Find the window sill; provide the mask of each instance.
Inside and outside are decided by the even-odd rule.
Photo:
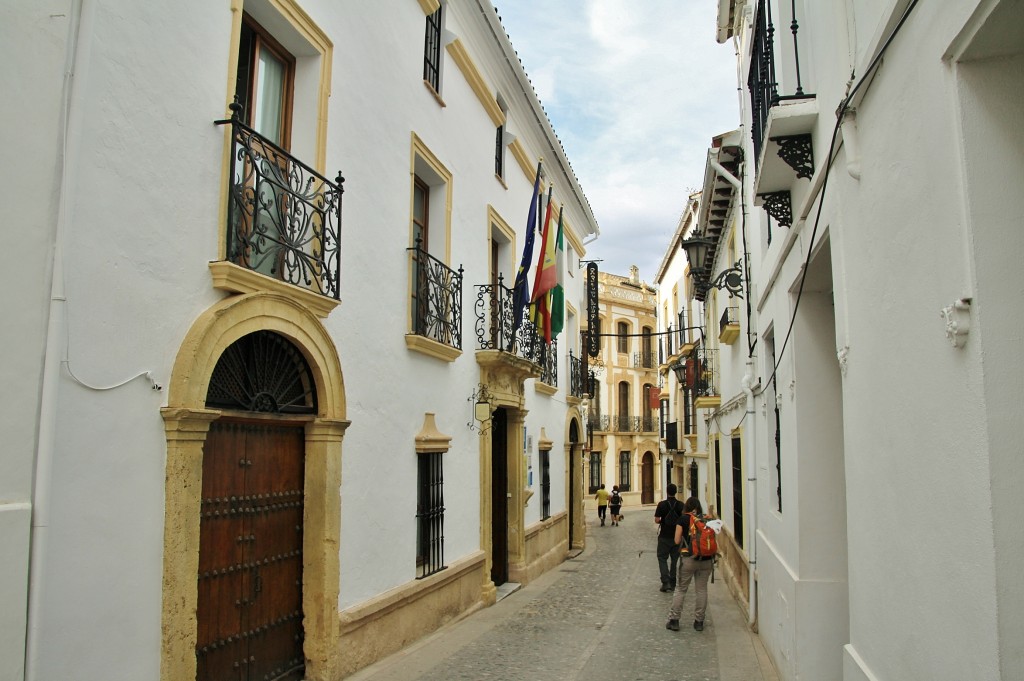
[[[535,392],[543,394],[550,396],[552,396],[556,394],[558,390],[557,386],[552,386],[537,380],[535,383]]]
[[[243,294],[261,292],[278,293],[298,303],[321,318],[325,318],[340,304],[339,300],[326,297],[248,269],[227,261],[216,261],[208,264],[213,280],[214,289]]]
[[[427,89],[441,107],[445,109],[446,104],[439,93],[434,88],[427,80],[423,80],[424,87]]]
[[[406,344],[408,349],[434,358],[449,362],[453,362],[462,355],[462,351],[458,349],[438,342],[425,337],[413,334],[408,334],[405,336]]]

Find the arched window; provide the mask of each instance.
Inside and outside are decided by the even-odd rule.
[[[631,453],[628,451],[621,451],[619,458],[618,484],[620,491],[629,491],[631,480]]]
[[[315,387],[308,364],[296,347],[281,335],[268,331],[258,331],[240,338],[223,352],[212,373],[206,400],[207,407],[266,413],[312,414],[317,412]]]
[[[617,322],[617,349],[619,353],[624,354],[628,353],[629,349],[629,325],[625,322]]]

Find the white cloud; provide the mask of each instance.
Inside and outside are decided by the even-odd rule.
[[[566,0],[557,2],[505,0],[497,6],[503,23],[559,136],[601,228],[601,238],[589,247],[588,258],[602,258],[601,270],[627,275],[631,264],[639,265],[642,279],[652,282],[685,204],[687,188],[701,185],[710,138],[738,126],[736,68],[732,46],[715,43],[716,4],[702,0]]]

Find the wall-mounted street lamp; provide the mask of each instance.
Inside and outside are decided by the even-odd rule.
[[[482,433],[489,427],[493,411],[493,408],[490,402],[490,396],[486,385],[479,384],[467,401],[474,401],[474,419],[482,424],[478,427],[472,421],[466,425],[472,430],[476,430]]]
[[[730,298],[737,297],[743,298],[743,281],[741,263],[738,259],[733,267],[723,271],[711,282],[710,277],[710,267],[707,261],[708,251],[718,243],[714,239],[699,236],[682,241],[682,248],[686,253],[690,266],[690,273],[693,278],[695,287],[700,294],[697,299],[703,300],[705,294],[711,288],[728,291]]]

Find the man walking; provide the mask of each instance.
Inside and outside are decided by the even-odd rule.
[[[595,496],[598,506],[598,514],[600,521],[600,525],[604,526],[605,522],[609,497],[610,496],[603,483],[601,484]]]
[[[676,581],[676,573],[679,555],[675,539],[676,526],[683,514],[682,505],[675,497],[677,493],[677,486],[673,483],[669,483],[667,487],[667,497],[658,504],[655,511],[654,522],[660,526],[657,547],[657,557],[660,571],[661,585],[660,591],[669,592],[674,590]]]

